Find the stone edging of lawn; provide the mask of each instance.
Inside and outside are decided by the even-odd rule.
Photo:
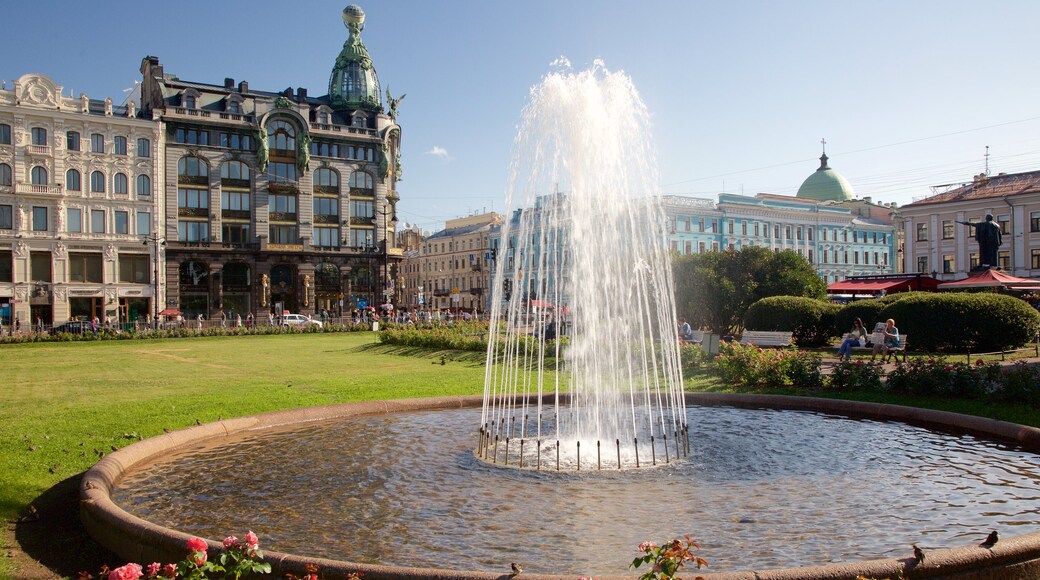
[[[183,558],[190,535],[153,524],[125,512],[111,500],[110,491],[123,474],[138,463],[184,446],[224,437],[245,430],[359,415],[480,406],[483,396],[471,396],[353,403],[282,411],[200,425],[147,439],[106,456],[84,475],[80,489],[81,518],[86,529],[95,540],[127,560],[141,563],[177,561]],[[992,548],[973,546],[930,551],[924,563],[917,565],[907,549],[908,557],[854,562],[791,569],[714,573],[696,572],[709,580],[771,580],[789,579],[824,580],[895,577],[901,573],[907,578],[1008,579],[1040,577],[1040,532],[1003,538]],[[701,393],[686,393],[687,404],[804,410],[881,420],[891,420],[956,430],[1016,442],[1031,452],[1040,453],[1040,429],[989,419],[946,412],[884,404],[793,396]],[[423,579],[428,580],[509,578],[508,574],[371,565],[321,559],[268,551],[264,560],[272,564],[274,578],[290,573],[304,575],[307,563],[317,564],[326,577],[341,576],[351,572],[363,572],[365,580]],[[220,541],[208,540],[211,556],[222,548]],[[525,579],[566,578],[562,576],[524,574]]]

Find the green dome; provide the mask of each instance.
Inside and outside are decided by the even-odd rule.
[[[845,201],[855,199],[855,194],[851,185],[842,175],[830,168],[827,164],[828,157],[824,153],[821,157],[821,166],[801,184],[795,197],[813,199],[819,201]]]
[[[352,4],[343,10],[343,19],[349,34],[337,59],[329,81],[329,95],[333,108],[382,110],[382,104],[379,81],[368,52],[361,38],[360,34],[364,27],[365,14],[359,6]]]

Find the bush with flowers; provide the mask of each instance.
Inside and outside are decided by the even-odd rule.
[[[708,565],[704,559],[696,555],[694,550],[700,548],[688,535],[681,539],[675,539],[660,546],[650,542],[642,542],[638,548],[642,555],[634,559],[629,568],[636,569],[643,564],[650,564],[651,568],[640,576],[640,580],[667,580],[675,578],[687,563],[693,563],[698,569]],[[695,580],[704,580],[699,575]]]
[[[739,388],[750,388],[780,389],[793,388],[813,390],[823,387],[822,362],[819,354],[810,352],[780,349],[765,349],[751,345],[744,345],[734,342],[727,342],[720,345],[720,352],[713,362],[713,367],[723,381]]]
[[[837,391],[882,391],[885,387],[883,382],[884,372],[882,365],[877,363],[864,361],[859,358],[854,361],[839,361],[833,368],[827,384],[828,388]]]
[[[1002,378],[999,364],[980,360],[973,365],[961,362],[947,362],[944,358],[930,357],[921,357],[899,364],[888,374],[888,389],[894,392],[911,395],[964,398],[980,398],[986,395],[1000,391]]]
[[[235,580],[271,572],[271,565],[263,561],[263,554],[259,546],[259,540],[256,534],[249,530],[242,540],[231,535],[223,540],[223,548],[212,561],[209,557],[207,542],[201,538],[193,537],[186,544],[188,552],[185,558],[176,564],[172,563],[163,564],[156,562],[144,567],[136,563],[129,563],[114,569],[103,568],[97,577],[87,572],[80,572],[76,580],[137,580],[141,578],[156,579],[211,580]]]

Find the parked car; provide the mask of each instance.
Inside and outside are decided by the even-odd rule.
[[[60,333],[79,334],[87,333],[92,331],[91,323],[84,321],[69,321],[52,327],[49,332],[52,336]]]
[[[290,326],[313,325],[320,327],[324,326],[322,322],[301,314],[286,314],[281,317],[281,322],[283,326]]]

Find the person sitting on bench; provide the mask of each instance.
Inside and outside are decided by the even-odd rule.
[[[899,347],[900,341],[899,332],[895,325],[894,319],[888,319],[883,333],[883,340],[879,343],[874,344],[871,358],[872,362],[880,351],[882,355],[882,361],[885,361],[888,357],[890,349]]]

